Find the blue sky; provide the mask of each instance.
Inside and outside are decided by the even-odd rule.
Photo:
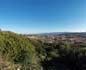
[[[0,0],[0,28],[3,30],[8,30],[13,31],[19,33],[34,33],[51,32],[85,32],[86,30],[86,0]]]

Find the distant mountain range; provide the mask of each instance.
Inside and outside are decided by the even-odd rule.
[[[86,32],[51,32],[49,33],[40,33],[40,35],[53,35],[64,34],[86,34]]]
[[[44,35],[62,35],[71,36],[69,35],[74,36],[74,35],[77,36],[86,37],[86,32],[53,32],[49,33],[45,33],[33,34],[30,35],[41,35],[43,36]]]
[[[86,37],[86,32],[72,32],[68,33],[64,33],[60,35],[64,35],[71,36],[69,35],[73,36],[77,36]]]
[[[36,35],[57,35],[67,33],[65,32],[51,32],[49,33],[40,33]]]

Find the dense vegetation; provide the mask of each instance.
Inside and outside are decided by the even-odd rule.
[[[53,43],[43,42],[39,40],[30,39],[25,36],[18,34],[7,31],[0,31],[0,70],[4,70],[4,68],[8,68],[5,70],[18,70],[16,69],[25,70],[86,70],[86,44],[80,45],[81,46],[76,46],[67,42],[55,42]]]
[[[9,68],[9,66],[9,65],[13,65],[11,66],[10,67],[11,67],[10,70],[16,70],[18,69],[16,68],[20,68],[22,70],[33,70],[34,67],[36,69],[34,70],[38,70],[39,66],[40,68],[37,57],[35,51],[36,53],[35,49],[36,48],[32,45],[27,37],[13,33],[12,32],[0,31],[0,59],[4,61],[4,65],[6,63],[8,64],[8,67]],[[2,70],[3,70],[3,64],[1,67],[0,65],[1,69]],[[9,69],[8,69],[6,70],[9,70]]]

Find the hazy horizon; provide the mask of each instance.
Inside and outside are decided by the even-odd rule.
[[[86,33],[86,31],[79,31],[81,32],[77,31],[68,31],[70,32],[66,31],[62,32],[57,31],[55,32],[38,32],[38,33],[36,32],[32,33],[28,32],[27,33],[23,32],[23,33],[18,32],[9,30],[5,30],[1,29],[1,31],[9,31],[20,34],[44,34],[51,33],[49,34],[54,33]]]
[[[29,34],[27,33],[34,34],[41,33],[58,32],[86,32],[86,12],[85,14],[86,10],[86,0],[0,0],[0,28],[3,30],[12,31],[18,33],[24,33],[22,34],[26,33]]]

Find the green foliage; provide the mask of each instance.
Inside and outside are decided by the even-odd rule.
[[[15,64],[20,64],[22,68],[21,69],[23,68],[23,70],[29,70],[25,68],[29,65],[33,66],[30,64],[37,64],[37,60],[34,59],[38,59],[36,58],[38,57],[34,58],[36,56],[35,53],[35,47],[32,45],[27,37],[20,35],[19,35],[15,33],[3,31],[0,31],[0,56],[2,56],[3,60],[11,62]]]
[[[44,70],[86,70],[86,44],[82,44],[78,46],[77,47],[74,43],[73,45],[67,42],[60,42],[56,43],[58,42],[51,43],[38,40],[30,39],[25,36],[11,32],[7,31],[0,31],[0,62],[2,61],[4,65],[8,66],[7,67],[11,66],[11,68],[7,70],[18,70],[16,69],[20,68],[20,70],[42,70],[44,67]],[[3,65],[0,65],[0,68],[3,70]]]

